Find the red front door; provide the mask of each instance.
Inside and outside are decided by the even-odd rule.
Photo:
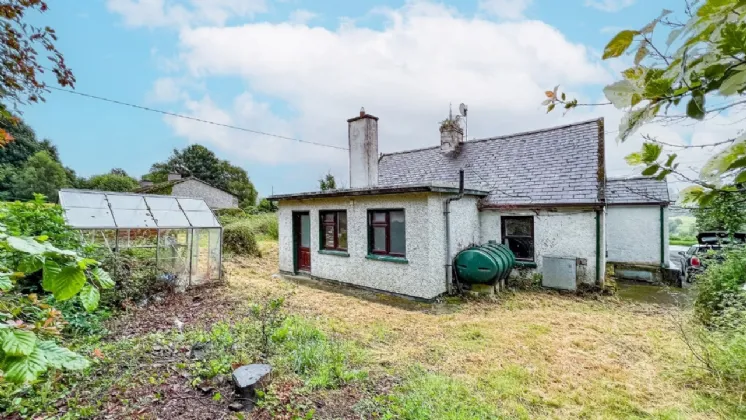
[[[311,236],[310,217],[309,213],[294,213],[295,219],[294,227],[296,251],[296,271],[311,271],[311,253],[310,248]]]

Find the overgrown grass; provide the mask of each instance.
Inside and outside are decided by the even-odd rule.
[[[697,238],[676,238],[672,237],[669,241],[670,244],[673,245],[689,246],[694,245],[698,243],[696,239]]]
[[[109,343],[86,343],[78,347],[79,352],[90,355],[97,348],[102,359],[94,359],[93,367],[84,372],[76,372],[61,378],[51,375],[35,386],[22,389],[12,395],[4,394],[5,389],[0,385],[0,411],[19,414],[24,418],[58,413],[61,405],[66,406],[68,418],[86,418],[100,412],[109,404],[117,404],[134,410],[142,401],[125,397],[139,389],[144,389],[146,398],[150,388],[156,390],[169,380],[187,378],[190,386],[214,386],[218,396],[221,384],[230,391],[226,381],[235,366],[263,361],[259,346],[259,324],[254,318],[246,317],[230,322],[218,322],[208,329],[199,328],[161,333],[153,333]],[[367,377],[362,350],[348,341],[328,336],[318,324],[296,317],[288,317],[272,338],[277,343],[275,354],[268,360],[279,377],[300,379],[307,391],[321,388],[332,389]]]

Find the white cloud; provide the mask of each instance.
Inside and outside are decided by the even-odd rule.
[[[315,13],[307,10],[301,9],[297,9],[290,14],[289,18],[290,22],[298,24],[305,25],[318,16],[319,15]]]
[[[515,20],[523,18],[523,13],[534,0],[479,0],[478,5],[479,9],[499,18],[506,19],[511,19]]]
[[[555,28],[540,22],[496,22],[461,17],[456,11],[431,3],[411,3],[402,8],[387,11],[387,24],[379,31],[348,23],[335,30],[287,24],[256,23],[233,27],[209,27],[185,29],[181,33],[181,57],[193,78],[241,77],[253,93],[283,104],[293,112],[291,116],[264,108],[264,116],[278,115],[275,123],[292,137],[345,147],[347,142],[347,118],[354,116],[361,106],[380,118],[380,152],[390,152],[439,144],[438,122],[446,116],[449,103],[467,102],[470,106],[469,137],[491,136],[567,122],[557,113],[545,115],[539,106],[544,90],[560,81],[566,86],[573,87],[609,81],[611,77],[584,46],[570,42]],[[318,147],[301,147],[288,141],[252,136],[231,143],[227,134],[193,127],[191,141],[214,142],[232,153],[242,154],[265,143],[276,143],[286,148],[283,153],[252,154],[252,158],[268,162],[307,161],[330,162],[332,156],[346,167],[346,155],[328,155],[328,150]],[[237,112],[234,107],[224,109],[235,124],[273,132],[265,118],[250,118]],[[269,42],[249,42],[245,40],[273,40]]]
[[[159,27],[173,26],[180,27],[199,24],[220,25],[225,24],[229,18],[251,18],[257,13],[266,11],[265,0],[186,0],[181,2],[174,0],[107,0],[107,6],[110,11],[120,14],[123,18],[125,23],[130,26]]]
[[[609,12],[616,12],[628,7],[634,4],[637,0],[586,0],[585,5],[602,11]]]

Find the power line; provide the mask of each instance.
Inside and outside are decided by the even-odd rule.
[[[298,139],[260,131],[232,125],[220,123],[189,116],[133,104],[103,97],[66,89],[51,86],[47,86],[47,88],[63,92],[125,106],[170,116],[218,126],[237,130],[287,140],[324,147],[332,148],[342,150],[348,150],[348,148]]]

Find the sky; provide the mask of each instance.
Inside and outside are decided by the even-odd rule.
[[[622,144],[614,140],[622,112],[607,105],[546,114],[541,104],[545,91],[559,84],[570,96],[592,102],[603,101],[602,87],[618,78],[619,72],[631,64],[631,57],[601,61],[602,48],[618,30],[642,27],[664,9],[681,10],[681,0],[542,0],[384,1],[236,0],[50,0],[48,13],[30,16],[30,22],[54,27],[59,37],[58,47],[76,76],[78,92],[267,133],[341,147],[347,144],[347,119],[357,115],[361,107],[379,118],[379,151],[383,153],[439,145],[439,122],[448,115],[449,105],[469,104],[469,139],[490,137],[605,117],[607,174],[617,177],[635,176],[637,170],[626,165],[623,157],[641,146],[640,134]],[[121,167],[136,178],[146,173],[153,163],[167,159],[173,149],[198,143],[247,171],[261,196],[318,189],[318,179],[329,170],[343,186],[349,182],[347,151],[225,128],[52,90],[44,103],[22,107],[23,117],[40,136],[57,144],[63,163],[84,177]],[[649,126],[642,130],[670,143],[685,144],[713,141],[736,130],[726,114],[700,124],[683,127]],[[708,150],[696,150],[679,159],[685,164],[697,166],[707,158]],[[673,189],[685,184],[671,178]]]

